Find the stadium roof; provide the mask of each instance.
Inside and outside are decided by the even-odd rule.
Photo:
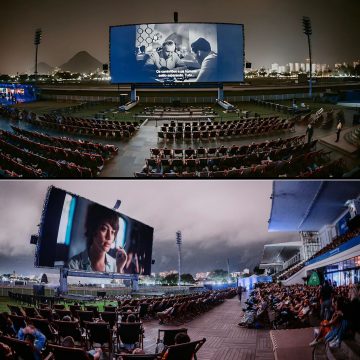
[[[269,221],[268,231],[317,231],[327,224],[333,223],[336,219],[346,209],[345,202],[348,200],[357,198],[360,193],[360,181],[274,181],[273,185],[271,214]]]
[[[264,245],[264,249],[262,258],[260,268],[265,268],[271,266],[276,266],[283,265],[283,263],[291,258],[298,253],[302,245],[302,241],[296,241],[294,242],[288,242],[282,243],[268,244]]]

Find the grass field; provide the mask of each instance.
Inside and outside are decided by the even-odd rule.
[[[8,303],[9,305],[26,306],[30,306],[13,300],[8,297],[0,297],[0,312],[9,312]],[[99,311],[103,311],[105,305],[112,305],[117,306],[117,302],[105,300],[103,301],[86,302],[86,305],[94,305],[98,306]],[[72,301],[66,302],[59,302],[65,304],[67,309],[69,305],[75,303]]]

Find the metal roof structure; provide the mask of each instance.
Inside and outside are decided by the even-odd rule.
[[[264,245],[263,256],[260,264],[260,268],[264,268],[276,266],[282,266],[284,262],[290,259],[297,254],[300,250],[302,246],[302,241],[295,241],[293,242],[289,242],[269,244]]]
[[[268,229],[270,231],[319,231],[324,225],[333,223],[342,213],[347,208],[345,201],[357,198],[360,194],[360,181],[340,181],[273,181],[272,205]]]

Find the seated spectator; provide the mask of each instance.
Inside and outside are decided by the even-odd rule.
[[[88,351],[87,352],[91,359],[98,360],[101,358],[102,351],[101,348],[98,348]],[[71,348],[75,347],[75,343],[74,339],[71,336],[67,336],[63,339],[62,346]]]
[[[348,325],[348,323],[344,316],[344,302],[340,297],[334,301],[335,309],[332,317],[330,321],[326,323],[322,321],[322,328],[320,328],[318,334],[314,340],[308,345],[313,346],[322,341],[329,343],[330,347],[338,347],[343,338]]]
[[[34,358],[37,360],[41,360],[41,354],[46,342],[46,337],[38,330],[32,325],[29,325],[24,328],[20,328],[16,337],[20,340],[26,341],[30,343],[34,348]]]
[[[191,341],[190,337],[185,333],[179,333],[174,337],[175,345],[177,345],[181,344],[188,343]],[[165,348],[161,358],[161,360],[166,360],[168,356],[168,350]]]

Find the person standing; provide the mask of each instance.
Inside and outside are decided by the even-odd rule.
[[[239,285],[237,289],[237,293],[240,303],[242,299],[242,290],[243,290],[241,285]]]
[[[311,142],[314,131],[313,127],[311,123],[309,123],[307,129],[306,128],[306,133],[308,137],[308,145]]]
[[[337,135],[335,142],[339,142],[340,135],[342,128],[342,123],[343,122],[339,121],[336,128],[336,137]]]

